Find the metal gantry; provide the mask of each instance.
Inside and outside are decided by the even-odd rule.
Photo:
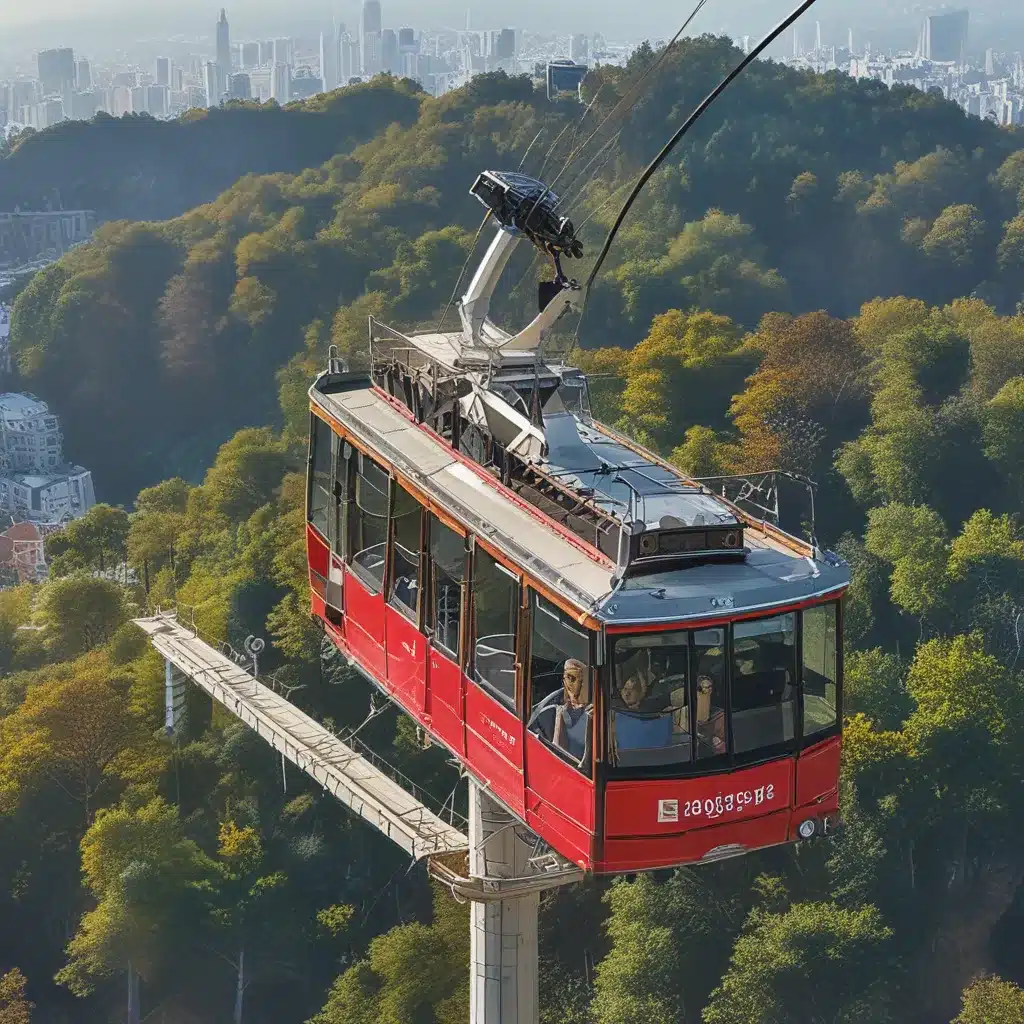
[[[401,847],[415,860],[426,858],[431,875],[448,888],[456,899],[471,901],[470,1024],[536,1024],[539,1019],[538,964],[538,906],[541,892],[582,879],[582,871],[556,854],[540,851],[533,835],[485,789],[470,779],[468,835],[432,811],[377,765],[291,703],[170,613],[135,620],[165,661],[166,720],[169,731],[180,718],[184,700],[181,676],[189,679],[355,813]]]

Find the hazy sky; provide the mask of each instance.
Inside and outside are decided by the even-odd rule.
[[[0,44],[35,47],[66,44],[83,46],[86,37],[100,32],[110,41],[176,33],[188,35],[211,34],[220,3],[216,0],[0,0]],[[689,0],[485,0],[469,0],[476,28],[504,24],[533,31],[600,31],[615,38],[657,38],[671,35],[691,5]],[[883,46],[912,45],[923,13],[941,6],[941,0],[933,3],[910,0],[821,0],[809,17],[820,19],[827,36],[844,42],[846,28],[892,37]],[[358,21],[358,3],[348,0],[238,0],[226,4],[235,39],[271,32],[301,34],[329,22],[332,14],[353,25]],[[794,0],[712,0],[693,27],[697,31],[727,31],[735,35],[759,33],[785,13]],[[385,25],[407,24],[429,27],[464,25],[467,0],[383,0]],[[1021,17],[1021,0],[964,0],[972,11],[972,24],[982,33],[1003,15],[1010,21]],[[1003,40],[1014,49],[1024,49],[1023,38]]]

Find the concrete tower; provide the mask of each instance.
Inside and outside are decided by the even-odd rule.
[[[229,26],[226,15],[226,11],[222,7],[216,29],[216,62],[219,94],[222,95],[227,92],[228,82],[232,69]]]

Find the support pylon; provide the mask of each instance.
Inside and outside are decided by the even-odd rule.
[[[521,895],[487,902],[473,902],[471,913],[470,991],[470,1024],[537,1024],[539,1016],[538,973],[538,921],[539,891],[534,890]],[[471,780],[469,801],[470,877],[493,881],[522,878],[530,873],[529,859],[533,850],[518,835],[521,825]]]

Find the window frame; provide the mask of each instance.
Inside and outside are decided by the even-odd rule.
[[[814,746],[832,737],[841,733],[843,718],[843,683],[844,677],[843,654],[843,621],[844,601],[840,598],[814,603],[800,610],[799,621],[800,680],[799,693],[800,706],[799,711],[800,726],[798,735],[801,749]],[[836,710],[835,721],[825,728],[808,735],[804,729],[805,715],[804,654],[804,616],[809,611],[830,607],[834,609],[836,626],[835,635]]]
[[[844,604],[842,597],[833,597],[799,607],[782,607],[733,620],[704,625],[666,624],[663,628],[664,633],[687,632],[690,652],[688,690],[688,702],[693,758],[688,762],[670,762],[654,765],[620,765],[612,763],[609,735],[613,692],[615,685],[615,643],[625,637],[643,634],[624,632],[607,635],[603,671],[599,672],[601,710],[594,713],[601,716],[602,743],[600,749],[594,742],[595,758],[609,779],[620,780],[648,778],[687,778],[721,774],[799,754],[802,750],[817,746],[841,734],[843,721],[844,662],[843,657],[843,626]],[[733,673],[735,658],[734,626],[770,619],[791,613],[796,616],[794,726],[794,739],[749,751],[736,753],[733,725]],[[804,613],[821,606],[833,606],[836,612],[836,721],[832,726],[810,735],[804,735]],[[696,634],[710,628],[723,628],[725,632],[725,696],[726,750],[719,755],[703,758],[696,757]]]
[[[357,448],[353,450],[357,457],[356,465],[350,469],[350,492],[348,503],[351,507],[347,511],[345,565],[375,597],[385,594],[388,584],[390,524],[392,495],[395,484],[393,473],[371,456]],[[353,534],[358,525],[359,513],[367,511],[358,505],[358,482],[362,474],[358,462],[360,458],[366,460],[385,476],[387,489],[385,496],[387,512],[385,516],[383,572],[379,581],[363,566],[354,560],[361,549],[357,550]]]
[[[306,521],[328,545],[331,550],[335,550],[336,537],[332,535],[334,530],[334,518],[331,513],[334,499],[333,488],[340,440],[332,425],[326,420],[318,416],[311,409],[307,456],[306,507]],[[313,518],[313,498],[315,490],[323,490],[316,485],[315,465],[321,439],[318,435],[325,430],[330,441],[330,453],[328,457],[330,462],[329,477],[332,485],[326,490],[326,530],[321,529]]]
[[[472,535],[469,557],[470,572],[469,587],[472,598],[463,671],[469,681],[513,713],[518,714],[522,702],[524,594],[527,590],[522,573],[511,569],[495,551]],[[516,585],[516,613],[512,624],[515,630],[513,637],[515,678],[514,693],[511,697],[489,683],[479,678],[476,670],[477,624],[476,588],[478,581],[477,554],[481,552],[489,558],[496,568]]]
[[[424,534],[427,509],[416,494],[393,478],[390,483],[385,582],[386,603],[420,630],[424,612],[423,586],[424,566]],[[396,528],[399,517],[395,513],[400,494],[406,495],[414,503],[419,514],[416,585],[417,589],[417,606],[415,610],[396,598],[395,587],[395,561],[397,554]],[[402,515],[410,515],[415,514],[411,510]]]
[[[580,762],[530,727],[530,720],[536,708],[533,696],[533,649],[534,631],[533,618],[538,601],[542,601],[557,613],[559,620],[569,618],[563,609],[527,581],[523,587],[526,627],[524,631],[526,644],[521,658],[522,692],[522,718],[525,734],[534,736],[546,748],[585,778],[592,780],[596,777],[597,766],[600,760],[598,745],[599,736],[598,717],[601,713],[599,695],[601,686],[598,659],[600,635],[585,625],[576,622],[572,625],[586,635],[588,644],[587,661],[590,691],[590,757]]]
[[[471,555],[468,532],[464,532],[443,519],[433,508],[427,505],[424,509],[424,575],[426,583],[424,587],[423,631],[431,645],[462,668],[465,664],[463,652],[467,631],[466,599],[471,569]],[[435,562],[433,545],[435,524],[461,540],[463,553],[462,566],[462,579],[458,581],[459,597],[459,615],[457,645],[454,650],[437,639],[435,590],[436,582],[434,570]]]

